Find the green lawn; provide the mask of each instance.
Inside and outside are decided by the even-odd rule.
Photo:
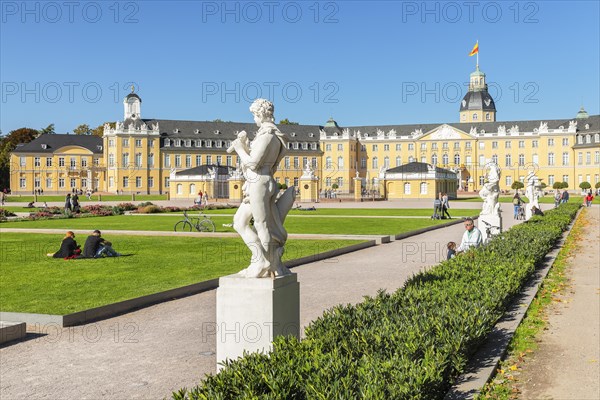
[[[132,202],[132,194],[125,194],[123,195],[102,195],[102,201]],[[43,202],[57,202],[65,200],[66,192],[65,195],[38,195],[36,202],[42,203]],[[167,195],[146,195],[140,194],[135,196],[135,202],[159,200],[167,200]],[[28,195],[20,196],[18,195],[8,195],[6,198],[6,202],[29,202],[34,201],[34,195]],[[97,193],[92,195],[92,200],[88,200],[85,194],[78,197],[81,203],[95,203],[99,202]]]
[[[479,197],[462,197],[451,201],[464,202],[482,202],[483,200]],[[554,204],[554,196],[550,194],[539,199],[539,203],[546,204]],[[583,197],[577,194],[570,194],[569,203],[583,203]],[[509,196],[499,196],[499,203],[511,203],[514,195]],[[595,196],[592,204],[600,204],[600,196]],[[530,201],[524,196],[520,197],[526,201]]]
[[[428,218],[350,218],[341,216],[334,218],[310,218],[290,217],[286,219],[285,226],[289,233],[336,234],[358,234],[389,235],[402,233],[429,226],[447,222],[448,221],[432,220]],[[3,222],[0,227],[5,228],[54,229],[70,230],[77,229],[92,230],[96,229],[103,230],[137,230],[160,231],[172,231],[176,222],[182,220],[182,216],[160,214],[162,215],[128,215],[105,217],[95,217],[31,221]],[[232,216],[213,216],[211,218],[215,224],[217,232],[234,232],[233,227],[224,227],[223,224],[232,224]],[[460,215],[475,215],[479,212],[467,214],[461,212]]]
[[[71,260],[53,259],[44,254],[58,250],[62,235],[1,233],[0,239],[0,310],[4,311],[55,314],[65,314],[183,286],[237,272],[248,265],[250,252],[240,239],[172,237],[149,237],[127,236],[111,237],[115,250],[132,256],[113,258]],[[285,260],[293,259],[353,244],[361,241],[324,240],[296,240],[290,239],[286,247]],[[81,245],[85,237],[75,237]]]

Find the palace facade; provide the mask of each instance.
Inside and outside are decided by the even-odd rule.
[[[589,116],[583,108],[572,118],[548,120],[496,121],[496,106],[488,91],[484,73],[477,68],[471,75],[469,90],[461,102],[458,122],[377,126],[341,126],[332,118],[322,125],[277,125],[290,139],[288,153],[282,161],[275,177],[282,184],[299,187],[301,177],[310,169],[318,190],[335,189],[337,195],[354,197],[355,190],[391,198],[433,198],[441,186],[449,193],[480,190],[489,161],[498,164],[502,170],[501,190],[509,190],[514,181],[523,182],[529,169],[535,169],[539,178],[550,187],[556,182],[568,182],[570,190],[577,190],[580,183],[586,181],[593,186],[600,181],[600,115]],[[132,91],[124,100],[124,119],[113,125],[106,123],[103,137],[72,135],[42,135],[31,142],[16,148],[11,155],[11,191],[16,194],[29,194],[41,189],[46,194],[61,194],[76,189],[118,193],[169,194],[173,197],[194,198],[199,190],[208,191],[211,197],[229,197],[227,180],[237,172],[238,156],[225,152],[240,131],[256,132],[256,125],[247,123],[142,119],[142,98]],[[429,164],[428,169],[420,165],[411,175],[401,166]],[[435,185],[435,171],[439,171],[445,182],[443,186]],[[447,183],[454,172],[455,185]],[[429,175],[420,179],[419,171]]]

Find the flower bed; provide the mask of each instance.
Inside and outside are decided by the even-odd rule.
[[[503,233],[484,248],[475,249],[414,276],[400,289],[392,294],[383,292],[356,305],[339,306],[327,311],[306,329],[306,338],[302,341],[287,337],[277,337],[270,355],[253,353],[235,361],[229,361],[218,374],[208,376],[201,386],[173,393],[173,399],[283,398],[290,399],[322,398],[427,399],[442,399],[454,380],[463,370],[468,359],[504,313],[514,295],[518,293],[575,216],[580,205],[565,204],[547,213],[545,217],[536,217]]]

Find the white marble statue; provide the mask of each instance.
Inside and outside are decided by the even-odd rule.
[[[540,208],[539,203],[539,197],[541,197],[541,186],[538,178],[535,174],[534,169],[528,171],[528,173],[525,179],[526,185],[525,195],[528,199],[529,203],[525,205],[525,216],[526,220],[529,220],[533,214],[531,209],[535,206],[535,207]]]
[[[501,175],[501,171],[498,165],[490,160],[486,164],[487,174],[485,182],[479,193],[480,197],[484,200],[480,215],[499,215],[499,204],[498,199],[500,191],[499,188],[499,183]]]
[[[314,171],[308,162],[307,162],[303,171],[301,178],[314,178]]]
[[[273,277],[291,273],[282,263],[281,258],[287,238],[287,233],[283,226],[284,219],[294,203],[294,187],[289,188],[281,194],[273,177],[281,160],[286,152],[288,139],[274,124],[274,105],[266,99],[256,99],[250,107],[254,120],[259,128],[254,139],[249,144],[245,132],[240,132],[227,151],[237,153],[241,161],[241,168],[246,181],[243,187],[244,199],[234,216],[233,227],[240,235],[252,253],[251,264],[239,273],[243,277],[252,278]],[[249,224],[253,218],[253,225]]]

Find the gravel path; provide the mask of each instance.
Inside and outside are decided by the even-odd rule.
[[[533,354],[532,360],[525,363],[519,379],[522,383],[520,387],[523,399],[600,400],[600,207],[595,205],[585,211],[583,216],[587,221],[582,234],[582,242],[576,254],[568,262],[571,278],[571,288],[550,309],[548,319],[548,329],[542,332],[539,347]]]
[[[215,290],[160,304],[110,319],[78,327],[62,328],[49,325],[28,328],[40,332],[39,336],[0,349],[0,399],[159,399],[170,396],[171,391],[197,384],[204,374],[215,372],[215,337],[207,334],[215,320]],[[329,308],[340,303],[353,303],[361,301],[364,295],[375,295],[380,288],[392,291],[402,286],[406,279],[419,270],[436,264],[445,257],[445,244],[451,240],[459,242],[464,230],[463,225],[459,224],[406,239],[294,268],[301,286],[301,324],[305,326]],[[511,204],[502,204],[505,229],[510,228],[514,223]]]

